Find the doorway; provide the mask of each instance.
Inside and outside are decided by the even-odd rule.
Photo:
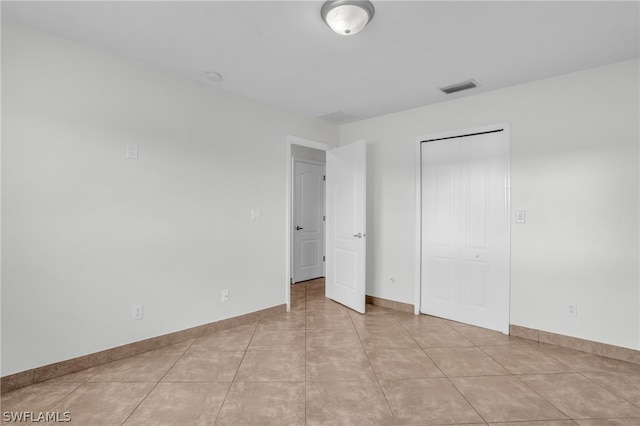
[[[325,273],[325,167],[324,161],[312,160],[308,157],[324,158],[325,152],[316,150],[311,153],[300,152],[302,147],[294,146],[292,152],[294,156],[293,161],[293,184],[292,203],[293,207],[292,272],[292,284],[313,279],[324,277]],[[305,148],[305,152],[312,149]]]
[[[285,298],[288,312],[291,308],[291,284],[293,280],[293,238],[294,228],[299,225],[293,223],[293,170],[294,166],[293,153],[300,149],[311,148],[326,155],[326,184],[325,188],[326,216],[326,229],[324,245],[326,253],[326,264],[325,296],[363,314],[365,306],[366,234],[366,141],[360,140],[338,147],[288,135],[286,149],[286,229],[285,263],[286,269]],[[326,152],[331,150],[331,156]]]
[[[499,125],[429,136],[419,141],[420,169],[420,223],[420,312],[473,325],[508,333],[509,315],[509,131],[508,125]]]
[[[294,163],[294,158],[307,158],[313,161],[323,162],[326,157],[326,152],[334,147],[334,146],[312,140],[288,135],[286,142],[286,202],[285,253],[285,266],[286,270],[285,297],[287,311],[290,311],[291,305],[291,285],[294,279],[293,264],[294,264],[293,255],[293,241],[295,229],[298,225],[294,223],[293,201]]]

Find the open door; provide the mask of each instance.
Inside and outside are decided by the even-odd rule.
[[[326,152],[326,276],[325,280],[326,296],[360,313],[365,313],[366,229],[366,146],[364,141],[358,141]]]

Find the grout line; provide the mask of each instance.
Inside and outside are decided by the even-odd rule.
[[[447,381],[458,393],[465,401],[487,425],[489,422],[479,411],[467,398],[451,379],[455,378],[448,375],[441,369],[442,373],[444,374]],[[455,332],[461,336],[472,344],[472,346],[465,346],[468,347],[473,347],[477,348],[478,347],[475,342],[472,341],[465,336],[461,333],[457,331],[455,327],[445,324],[449,327]],[[437,363],[432,358],[432,362],[437,365]]]
[[[251,334],[251,336],[243,352],[243,355],[239,363],[233,378],[230,383],[229,381],[229,386],[218,411],[212,424],[215,425],[224,406],[226,402],[232,387],[234,383],[240,368],[245,357],[252,340],[258,328],[259,322],[262,320],[258,320]]]
[[[548,399],[541,394],[522,380],[521,380],[519,376],[514,374],[513,376],[518,382],[522,384],[533,392],[545,401],[550,405],[566,416],[568,420],[569,419],[573,421],[573,418],[567,413],[559,407],[557,406]],[[551,374],[574,374],[572,373],[548,373]]]
[[[447,376],[441,368],[429,355],[424,347],[422,347],[416,339],[406,327],[399,321],[396,319],[400,324],[400,325],[405,331],[414,341],[418,347],[436,367],[441,373],[443,375],[441,376],[446,378]]]
[[[457,386],[451,380],[447,375],[446,378],[449,383],[459,394],[466,402],[478,415],[488,426],[489,422],[467,398]]]
[[[545,355],[549,357],[563,365],[573,372],[577,372],[577,370],[552,354],[545,351],[538,346],[536,349]]]
[[[396,425],[399,424],[398,420],[392,409],[386,394],[380,382],[380,379],[377,374],[369,356],[369,354],[365,347],[357,327],[351,315],[349,315],[352,324],[355,330],[362,347],[364,353],[367,358],[369,365],[378,385],[379,388],[385,400],[388,409]],[[365,306],[365,316],[366,314],[366,304]],[[397,322],[397,318],[393,318],[396,322]]]
[[[183,357],[187,351],[191,348],[196,339],[194,339],[183,352],[169,368],[165,372],[162,376],[155,384],[145,395],[141,400],[127,416],[121,424],[124,425],[134,413],[157,387],[164,378],[175,366]],[[118,382],[117,380],[112,382]],[[116,360],[112,362],[117,362]]]
[[[248,351],[252,341],[258,328],[259,322],[259,320],[256,324],[256,325],[251,334],[251,336],[243,352],[243,355],[239,363],[235,373],[231,381],[232,384],[236,382],[236,378]],[[226,396],[225,399],[226,401]],[[224,400],[223,403],[224,405]]]
[[[54,402],[48,407],[51,412],[57,405],[61,403],[67,399],[81,387],[86,384],[98,373],[102,366],[97,366],[95,372],[86,379],[81,381],[62,382],[58,384],[70,383],[69,384],[77,383],[78,385],[72,390],[64,396]],[[46,380],[42,382],[34,383],[23,388],[18,389],[23,389],[40,384],[46,384],[46,383],[58,380],[62,377],[66,376],[60,376],[60,377]],[[70,375],[75,373],[69,373]]]
[[[640,408],[640,404],[636,404],[628,400],[628,399],[616,392],[588,377],[583,374],[586,373],[610,373],[607,371],[583,371],[585,372],[576,371],[575,373],[586,379],[592,383],[598,386],[608,392],[612,394],[616,397],[621,399],[626,402],[635,407]],[[614,386],[615,389],[618,390],[617,387]]]
[[[307,369],[306,371],[307,363],[307,326],[306,319],[307,305],[306,307],[307,301],[307,286],[305,282],[304,293],[305,297],[304,298],[304,321],[305,339],[304,362],[304,418],[305,426],[307,423],[307,392],[308,388],[307,383]]]
[[[55,407],[62,403],[62,402],[66,400],[73,394],[81,387],[87,383],[88,383],[88,379],[87,381],[81,382],[67,382],[70,383],[78,383],[78,386],[77,386],[71,391],[69,393],[62,397],[58,400],[56,402],[52,403],[48,411],[53,411]],[[5,424],[4,420],[1,424]],[[40,382],[42,383],[46,383],[46,381],[44,382]],[[51,379],[54,380],[56,379]],[[29,385],[32,386],[34,385]]]

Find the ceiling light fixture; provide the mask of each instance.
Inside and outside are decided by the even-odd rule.
[[[321,9],[321,16],[325,23],[335,32],[341,35],[354,35],[361,31],[374,17],[375,9],[372,3],[367,0],[362,1],[350,0],[331,0],[325,2]]]

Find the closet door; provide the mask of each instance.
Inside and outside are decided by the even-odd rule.
[[[508,225],[508,178],[508,141],[505,132],[493,132],[422,142],[422,290],[421,311],[428,314],[508,333],[509,280]]]
[[[453,320],[459,320],[459,295],[460,267],[459,251],[461,212],[460,205],[461,201],[460,168],[459,164],[460,154],[460,143],[456,140],[451,141],[435,141],[422,144],[422,293],[421,309],[423,313]]]

